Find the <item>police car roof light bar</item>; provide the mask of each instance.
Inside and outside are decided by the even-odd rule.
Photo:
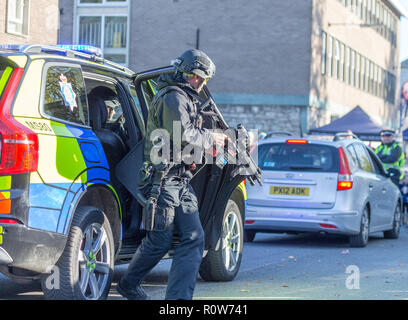
[[[75,58],[75,57],[99,63],[110,66],[125,72],[132,73],[132,71],[119,64],[106,60],[102,56],[102,50],[98,48],[90,46],[82,45],[46,45],[30,44],[28,45],[0,45],[0,49],[7,50],[11,50],[26,53],[43,53],[41,52],[60,54],[71,58]]]

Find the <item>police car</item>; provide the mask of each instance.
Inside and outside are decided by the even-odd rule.
[[[98,49],[84,46],[55,46],[26,45],[22,46],[0,46],[0,130],[1,140],[0,185],[0,272],[15,280],[40,279],[47,299],[105,299],[109,293],[115,265],[128,263],[145,235],[141,227],[141,207],[115,170],[144,137],[148,109],[155,92],[155,80],[161,73],[174,71],[170,67],[138,73],[102,58]],[[200,216],[205,232],[205,254],[200,270],[201,278],[210,281],[228,281],[234,279],[240,267],[243,243],[243,223],[245,211],[246,195],[243,175],[230,178],[230,165],[218,170],[215,165],[203,165],[192,181],[199,202]],[[58,286],[52,280],[55,275],[59,275]],[[128,167],[129,176],[138,169]],[[164,257],[171,258],[173,249]],[[176,233],[173,248],[178,242]]]

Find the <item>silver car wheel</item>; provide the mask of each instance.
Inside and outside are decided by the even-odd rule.
[[[241,234],[238,222],[237,214],[233,210],[226,215],[223,226],[223,261],[227,271],[232,271],[236,268],[241,250]]]
[[[398,204],[395,211],[394,224],[395,222],[395,229],[397,232],[398,233],[400,229],[401,223],[401,212],[400,207]]]
[[[369,233],[369,221],[367,209],[364,209],[364,211],[362,217],[361,225],[362,231],[361,229],[363,240],[364,238],[364,242],[366,242],[368,241]]]
[[[93,223],[87,227],[83,234],[81,245],[78,254],[79,276],[79,286],[84,297],[88,300],[96,300],[100,298],[103,293],[108,282],[111,261],[110,260],[110,248],[107,239],[107,235],[105,230],[99,223]]]

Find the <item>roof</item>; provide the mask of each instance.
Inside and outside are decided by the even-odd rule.
[[[327,125],[317,128],[309,130],[311,134],[326,134],[333,135],[340,132],[345,132],[350,130],[362,140],[380,141],[380,131],[384,129],[381,125],[378,124],[367,115],[361,108],[358,106],[352,110],[348,113],[342,117],[334,121]]]
[[[400,0],[388,0],[388,1],[392,7],[396,10],[403,16],[407,18],[408,18],[408,11],[405,7],[401,2]]]
[[[134,75],[133,71],[121,65],[105,59],[97,52],[90,52],[90,53],[79,50],[75,50],[68,48],[71,46],[55,45],[50,45],[32,44],[20,45],[0,44],[0,53],[16,53],[41,55],[57,55],[62,58],[65,58],[79,61],[83,61],[89,63],[94,63],[100,66],[109,68],[114,69],[119,72],[125,73],[129,75]],[[99,50],[101,49],[88,46],[81,46]]]

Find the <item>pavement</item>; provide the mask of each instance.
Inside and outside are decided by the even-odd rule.
[[[230,282],[208,282],[198,279],[195,291],[194,299],[199,300],[213,299],[218,300],[364,300],[393,300],[408,299],[408,257],[406,250],[408,243],[408,228],[402,228],[399,240],[389,240],[383,239],[382,233],[371,235],[367,248],[349,248],[347,238],[335,236],[324,236],[316,234],[291,235],[281,234],[257,234],[253,243],[245,243],[241,268],[235,280]],[[0,299],[44,299],[38,283],[18,284],[0,275]],[[164,298],[171,260],[164,260],[159,263],[145,279],[142,286],[153,299],[160,300]],[[109,296],[110,300],[124,299],[115,290],[117,282],[126,270],[127,265],[115,267],[114,281]]]

